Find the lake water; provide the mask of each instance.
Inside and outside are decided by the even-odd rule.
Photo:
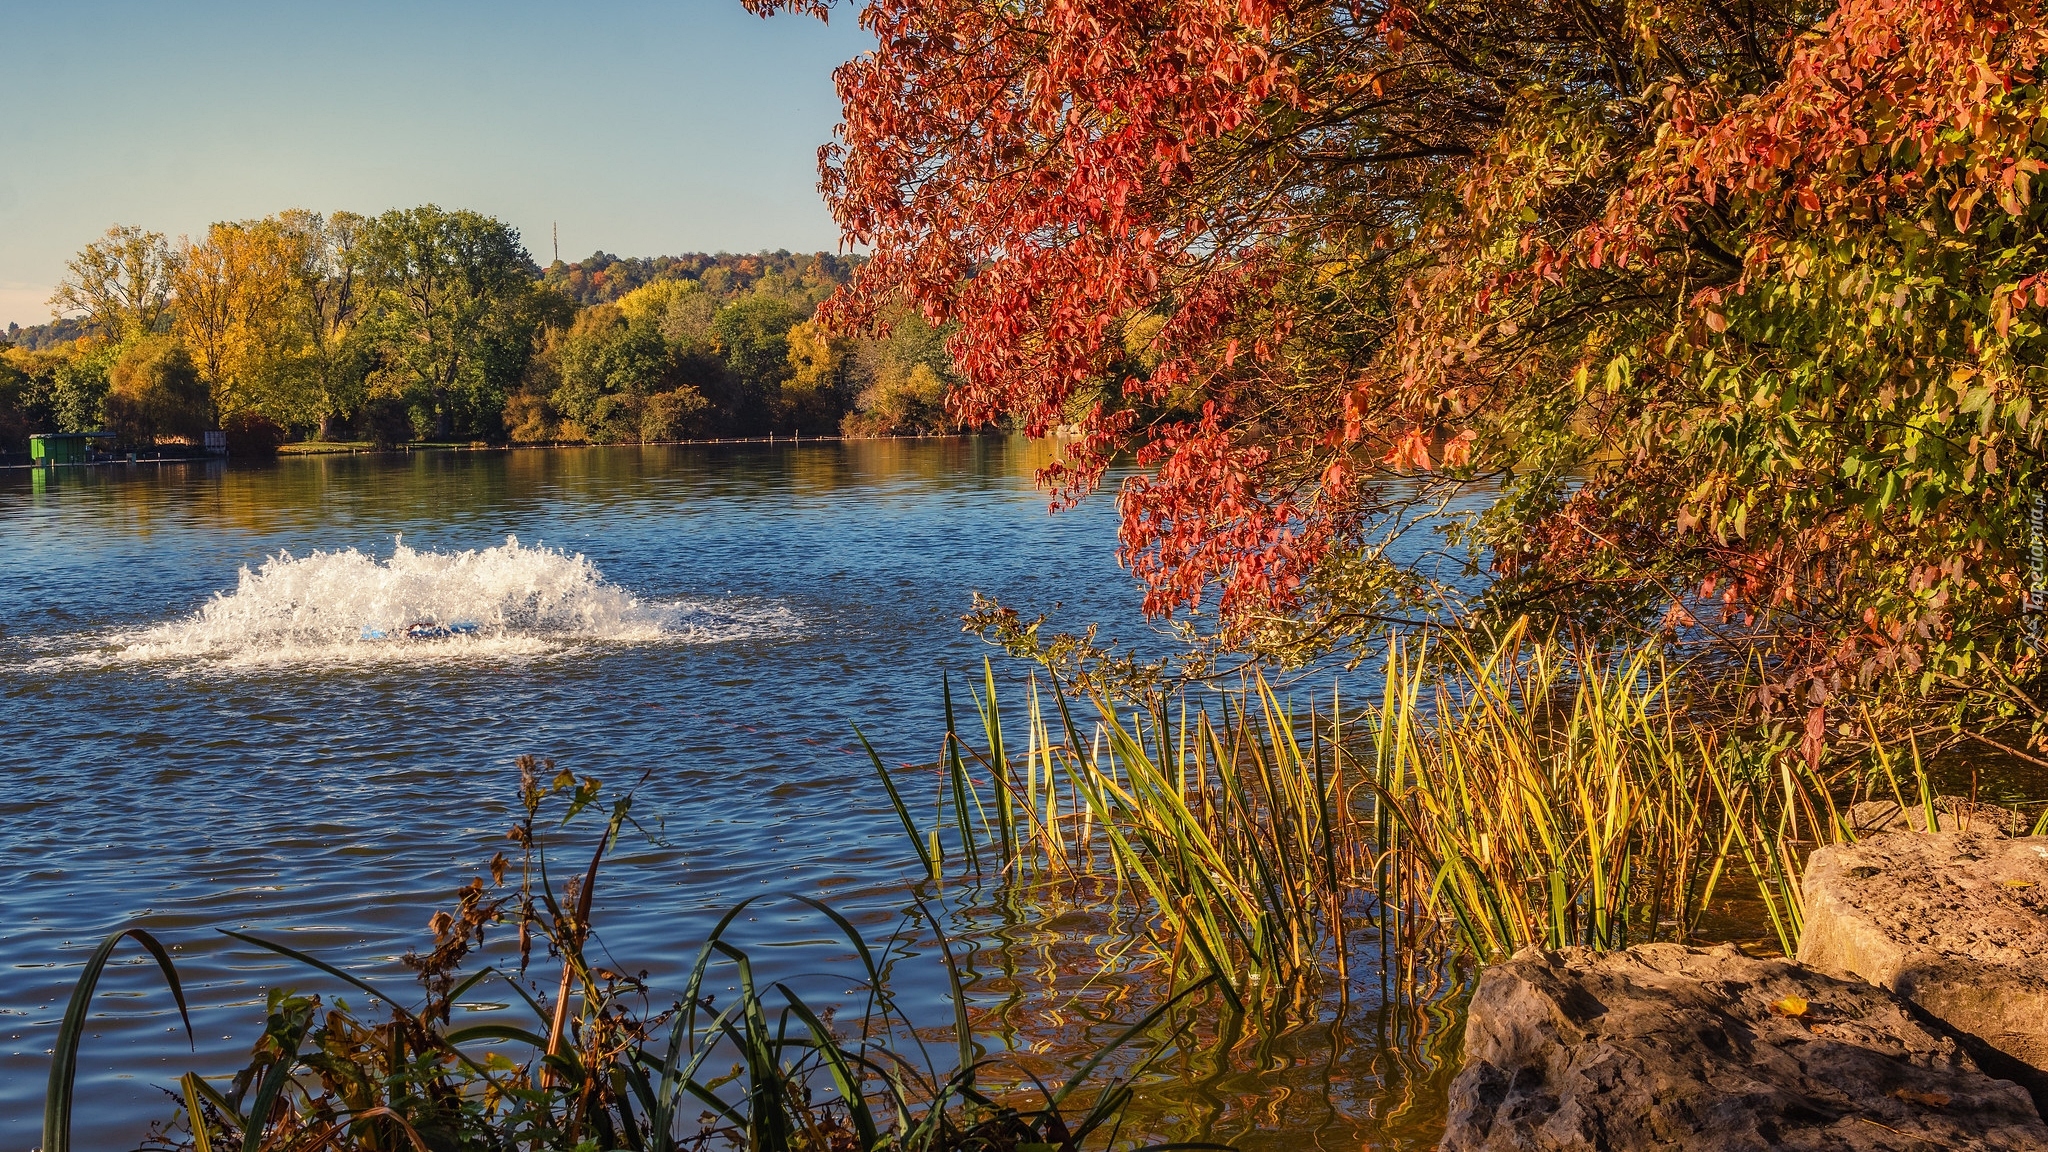
[[[195,1055],[157,978],[130,957],[104,983],[80,1072],[79,1146],[129,1147],[173,1106],[160,1089],[185,1070],[232,1071],[260,1029],[263,990],[276,982],[333,991],[212,929],[247,928],[401,986],[400,954],[427,943],[426,919],[504,843],[522,752],[622,785],[643,778],[636,811],[657,835],[626,846],[601,882],[596,916],[606,949],[661,972],[688,960],[711,922],[738,898],[782,889],[824,897],[880,930],[902,909],[915,857],[849,732],[856,720],[893,761],[929,760],[937,750],[941,675],[978,674],[987,647],[959,630],[971,589],[1117,635],[1145,637],[1134,587],[1113,562],[1114,510],[1106,497],[1053,516],[1030,480],[1047,450],[1018,440],[960,439],[837,444],[416,454],[0,474],[0,733],[9,761],[0,809],[5,918],[0,918],[0,1151],[36,1146],[50,1040],[83,956],[114,928],[142,924],[171,944],[194,1004]],[[1247,1048],[1247,1059],[1154,1082],[1137,1117],[1160,1137],[1237,1139],[1247,1146],[1428,1146],[1438,1125],[1439,1049],[1452,1021],[1369,1006],[1338,1025]],[[964,901],[952,916],[974,946],[977,1016],[1005,1041],[1056,1062],[1149,1007],[1132,987],[1058,988],[1058,948],[1088,946],[1048,924],[1020,924]],[[789,906],[764,905],[758,919],[786,927],[811,921]],[[940,984],[930,982],[909,1003],[938,1012]],[[1019,946],[1055,975],[1038,986]],[[416,623],[453,633],[406,640]]]

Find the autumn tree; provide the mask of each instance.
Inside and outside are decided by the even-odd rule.
[[[639,437],[643,442],[658,442],[682,440],[703,436],[710,402],[697,387],[687,384],[679,384],[673,388],[653,393],[646,398],[640,412]]]
[[[787,336],[790,375],[783,383],[778,403],[779,421],[798,430],[807,425],[814,430],[829,431],[847,407],[846,396],[848,343],[811,319],[793,325]]]
[[[1166,614],[1208,605],[1236,638],[1290,616],[1327,624],[1376,618],[1387,607],[1373,539],[1387,512],[1382,490],[1357,480],[1419,430],[1456,406],[1379,371],[1406,284],[1426,273],[1460,228],[1457,183],[1544,84],[1573,92],[1600,130],[1640,137],[1638,30],[1622,6],[1555,2],[1431,4],[1425,13],[1399,6],[1188,0],[1156,5],[893,1],[860,9],[879,49],[844,66],[837,77],[846,119],[824,159],[824,190],[848,238],[873,252],[830,312],[841,323],[864,324],[904,300],[944,327],[964,385],[952,398],[956,415],[971,425],[1004,418],[1037,436],[1070,425],[1082,438],[1046,478],[1065,497],[1088,490],[1119,451],[1135,450],[1146,471],[1121,491],[1123,558],[1148,585],[1147,610]],[[1701,72],[1737,66],[1754,21],[1715,16],[1706,6],[1671,11],[1663,52]],[[1596,188],[1581,195],[1581,213],[1599,208]]]
[[[309,424],[324,414],[315,358],[313,317],[309,311],[307,270],[314,261],[318,236],[281,217],[248,221],[215,223],[200,242],[181,241],[174,290],[173,331],[186,343],[211,391],[214,411],[220,416],[255,410],[283,423]]]
[[[49,302],[55,314],[82,313],[92,330],[106,338],[117,341],[156,332],[169,307],[177,258],[163,235],[134,226],[116,225],[66,263],[67,273]]]
[[[895,308],[880,317],[880,332],[846,341],[844,373],[852,404],[841,428],[850,435],[926,434],[958,430],[946,407],[958,380],[944,346],[943,333],[911,309]]]
[[[98,338],[87,338],[79,341],[66,353],[57,356],[49,374],[49,405],[57,431],[72,433],[103,430],[106,423],[105,403],[110,387],[110,373],[129,345]]]
[[[31,434],[49,430],[47,415],[37,393],[37,381],[5,356],[0,355],[0,451],[25,451]],[[0,345],[0,353],[9,350]]]
[[[641,409],[646,396],[662,390],[676,369],[675,359],[651,315],[630,318],[617,306],[598,305],[580,312],[561,342],[559,353],[559,382],[551,397],[554,407],[575,427],[565,438],[610,442],[640,439]]]
[[[55,348],[39,349],[0,343],[0,433],[11,450],[26,450],[28,437],[36,433],[56,431],[60,429],[56,375],[70,358],[66,351]],[[64,349],[76,349],[76,342],[67,342]]]
[[[717,350],[729,370],[730,394],[725,400],[731,408],[767,413],[792,370],[789,358],[789,332],[803,315],[792,302],[770,292],[754,291],[720,308],[712,321]]]
[[[1831,700],[1881,680],[1918,690],[1953,682],[2002,693],[2027,669],[2018,598],[2025,504],[2040,487],[2042,246],[2032,184],[2042,162],[2041,7],[2007,0],[1632,4],[1553,0],[1334,3],[1186,0],[1157,4],[876,0],[859,13],[879,46],[837,74],[846,120],[823,157],[824,191],[848,238],[873,251],[827,318],[858,326],[903,300],[952,331],[958,416],[1081,429],[1080,451],[1046,478],[1068,496],[1091,487],[1115,452],[1134,450],[1143,470],[1120,490],[1122,551],[1156,613],[1214,610],[1224,639],[1301,655],[1433,604],[1441,589],[1407,582],[1383,548],[1397,493],[1470,486],[1491,508],[1466,537],[1497,574],[1483,609],[1654,628],[1758,654],[1771,676],[1763,700],[1795,701],[1818,724]],[[824,13],[829,3],[761,1],[751,7]]]
[[[514,440],[630,441],[834,430],[855,401],[862,376],[857,341],[826,333],[809,319],[853,263],[821,254],[803,256],[774,251],[749,257],[692,255],[627,261],[601,254],[583,263],[552,269],[544,283],[554,292],[613,299],[584,308],[568,323],[545,331],[518,391],[508,397],[504,423]],[[616,284],[629,281],[639,286],[613,297]]]
[[[1831,731],[1827,714],[1872,688],[1963,689],[2040,723],[2039,662],[2025,624],[2029,504],[2042,497],[2043,311],[2048,262],[2033,185],[2048,156],[2041,139],[2043,14],[2035,4],[1853,0],[1784,45],[1770,82],[1748,91],[1717,75],[1665,77],[1648,86],[1642,102],[1659,130],[1591,218],[1542,231],[1544,192],[1486,178],[1496,198],[1462,277],[1434,310],[1440,330],[1475,334],[1463,370],[1513,382],[1522,424],[1562,450],[1544,482],[1516,486],[1526,505],[1489,526],[1511,596],[1555,596],[1589,588],[1681,631],[1740,643],[1777,673],[1759,699],[1803,712],[1810,751]],[[1418,376],[1443,378],[1438,365],[1412,358]],[[1547,330],[1571,340],[1530,341]]]
[[[327,216],[297,208],[279,214],[280,227],[293,241],[288,247],[294,259],[290,272],[306,341],[312,387],[318,396],[320,436],[332,440],[340,419],[357,412],[367,398],[364,389],[365,366],[360,346],[350,340],[364,305],[362,242],[368,220],[357,214],[340,210]]]

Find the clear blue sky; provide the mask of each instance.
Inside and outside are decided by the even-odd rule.
[[[831,68],[871,46],[848,7],[829,24],[785,16],[762,22],[731,0],[630,0],[596,3],[353,0],[349,3],[64,0],[0,5],[0,327],[47,321],[46,302],[70,254],[117,222],[179,236],[218,220],[256,217],[290,207],[370,212],[431,202],[494,214],[518,228],[538,261],[550,260],[549,224],[559,221],[562,258],[573,261],[599,249],[626,256],[686,251],[836,250],[838,234],[816,193],[815,152],[839,118]]]

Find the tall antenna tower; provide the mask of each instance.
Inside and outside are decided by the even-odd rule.
[[[559,233],[558,222],[551,222],[551,230],[553,245],[553,259],[555,263],[559,263]]]

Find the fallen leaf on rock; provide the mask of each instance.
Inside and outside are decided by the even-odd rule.
[[[2002,882],[2004,887],[2011,889],[2021,889],[2033,887],[2033,882],[2014,879],[2009,879]]]
[[[1935,1092],[1921,1092],[1905,1088],[1897,1088],[1888,1094],[1900,1100],[1935,1108],[1942,1108],[1948,1105],[1952,1098],[1947,1094]]]
[[[1807,1012],[1809,1005],[1807,1000],[1798,996],[1789,996],[1770,1003],[1769,1008],[1775,1013],[1788,1017],[1801,1017]]]

